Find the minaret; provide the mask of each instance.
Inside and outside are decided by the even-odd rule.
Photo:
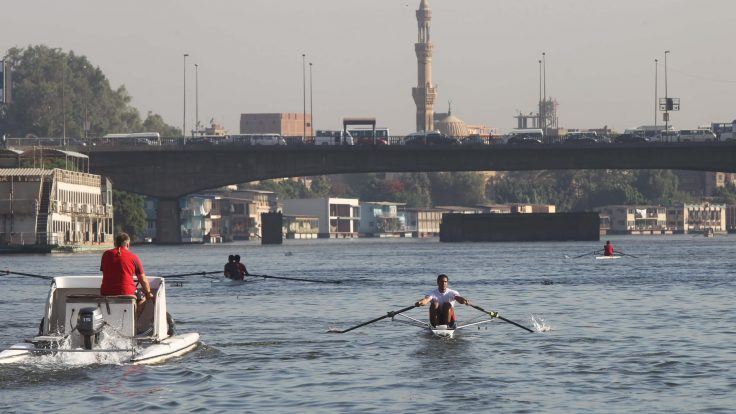
[[[434,130],[434,114],[433,107],[436,96],[436,89],[432,84],[432,70],[431,65],[433,45],[430,40],[430,33],[431,11],[428,5],[428,0],[421,0],[419,8],[416,12],[418,24],[418,41],[415,45],[415,50],[418,61],[418,80],[417,87],[412,88],[412,94],[417,108],[416,117],[416,125],[417,131],[430,131]]]

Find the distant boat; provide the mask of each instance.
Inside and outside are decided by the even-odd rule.
[[[706,228],[703,232],[704,237],[714,237],[715,233],[713,228]]]

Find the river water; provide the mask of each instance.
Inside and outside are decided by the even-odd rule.
[[[570,242],[548,243],[439,243],[436,239],[291,241],[281,246],[263,246],[250,242],[222,245],[170,246],[134,246],[150,276],[221,270],[229,254],[241,254],[250,272],[277,276],[346,281],[337,285],[257,278],[241,286],[215,282],[202,276],[186,277],[180,287],[169,281],[168,304],[180,332],[200,332],[202,341],[195,351],[160,365],[138,366],[116,363],[91,363],[80,359],[48,357],[26,364],[0,365],[0,412],[163,410],[179,412],[431,412],[448,411],[520,413],[731,413],[736,405],[736,317],[733,311],[736,283],[734,276],[735,236],[708,237],[680,236],[610,238],[619,251],[637,256],[608,261],[576,256],[601,248],[603,243]],[[474,303],[537,331],[533,334],[498,319],[485,328],[460,331],[454,340],[437,338],[416,328],[385,319],[345,334],[327,333],[330,328],[344,329],[411,305],[433,287],[438,273],[448,273],[451,286]],[[25,277],[0,276],[0,348],[35,335],[48,289],[48,281]],[[0,269],[46,275],[98,274],[99,253],[65,255],[0,255]],[[458,304],[459,322],[480,316],[480,312]],[[426,307],[410,311],[409,315],[426,319]]]

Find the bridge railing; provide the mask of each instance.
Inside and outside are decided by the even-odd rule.
[[[100,137],[80,138],[44,137],[22,138],[5,138],[4,142],[0,143],[0,147],[20,149],[33,148],[48,148],[83,151],[87,148],[95,147],[108,148],[138,148],[202,146],[235,146],[239,147],[250,146],[255,148],[278,147],[283,145],[254,145],[248,142],[235,142],[227,136],[221,137],[160,137],[160,142],[141,138],[129,139],[121,139]],[[409,136],[391,136],[383,139],[363,139],[355,140],[354,146],[368,148],[379,146],[402,146],[415,137]],[[507,145],[503,136],[479,136],[449,137],[458,139],[459,145],[468,146],[488,146]],[[290,136],[285,136],[286,147],[314,145],[314,137]],[[563,137],[548,136],[542,140],[542,145],[555,145],[566,142]],[[619,145],[615,139],[596,143],[577,143],[572,145]],[[722,140],[716,142],[731,145],[736,144],[736,140]],[[701,144],[697,142],[679,142],[682,145]],[[647,144],[659,144],[658,140]]]

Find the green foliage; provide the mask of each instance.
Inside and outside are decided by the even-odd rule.
[[[146,132],[157,132],[163,137],[176,137],[181,136],[181,129],[176,127],[171,126],[165,123],[162,117],[149,111],[147,117],[143,122],[142,128]]]
[[[440,173],[432,173],[429,175],[431,186],[432,201],[434,205],[450,205],[471,206],[481,204],[485,202],[485,180],[480,174],[473,172],[442,172]]]
[[[424,173],[411,173],[402,175],[402,180],[404,184],[404,191],[398,196],[397,201],[406,203],[408,207],[429,207],[432,205],[431,192],[431,183],[428,174]]]
[[[678,189],[679,181],[676,175],[670,170],[571,170],[567,171],[547,171],[511,172],[493,183],[489,183],[487,190],[488,197],[498,203],[539,203],[556,205],[558,211],[587,211],[605,205],[628,205],[641,204],[672,205],[696,202],[695,197]]]
[[[714,192],[712,201],[715,203],[724,204],[736,204],[736,187],[733,183],[728,183],[723,187],[717,188]]]
[[[20,167],[25,168],[35,168],[52,169],[57,168],[72,171],[80,171],[79,166],[75,163],[74,159],[66,159],[57,157],[53,158],[44,158],[43,160],[39,158],[37,159],[22,159],[20,163]]]
[[[13,83],[13,101],[0,111],[0,130],[11,136],[21,136],[58,137],[64,134],[68,137],[99,136],[113,132],[140,132],[144,130],[138,110],[130,105],[131,99],[123,85],[114,90],[99,67],[94,67],[85,57],[41,45],[24,48],[11,48],[4,59],[11,66]],[[155,115],[149,114],[147,122],[156,126],[156,132],[172,133],[172,129],[158,119],[150,120]],[[89,125],[89,129],[85,135],[85,120]]]
[[[331,188],[331,182],[327,176],[318,176],[313,178],[311,184],[310,189],[312,193],[315,197],[326,197],[329,195]]]
[[[644,197],[655,204],[660,204],[667,200],[671,199],[677,194],[679,181],[677,176],[670,170],[643,170],[638,173],[636,181],[636,186]]]
[[[118,234],[123,231],[129,234],[132,240],[139,240],[142,236],[146,228],[146,217],[144,205],[144,197],[139,195],[117,190],[113,190],[114,220],[114,234]]]
[[[301,181],[287,180],[265,180],[253,185],[249,185],[249,188],[275,192],[280,199],[312,198],[315,197],[309,189]]]

